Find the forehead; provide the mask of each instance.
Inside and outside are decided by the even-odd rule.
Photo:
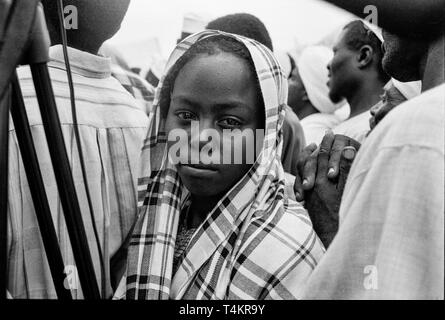
[[[338,49],[347,47],[346,46],[346,37],[349,31],[346,27],[345,29],[342,29],[342,30],[337,36],[334,43],[334,48]]]
[[[237,99],[241,100],[245,103],[253,103],[248,99],[262,92],[256,92],[255,78],[247,61],[233,54],[221,52],[215,55],[202,55],[194,58],[190,61],[182,68],[177,77],[173,89],[172,98],[179,96],[186,96],[198,100],[204,104],[219,103],[223,103],[227,100],[233,99]]]

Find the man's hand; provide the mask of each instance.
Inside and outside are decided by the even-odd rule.
[[[323,140],[321,145],[328,146],[329,144],[329,158],[327,176],[328,178],[333,180],[337,179],[341,170],[345,173],[342,177],[346,179],[349,171],[348,171],[356,154],[360,147],[360,143],[349,137],[341,135],[334,135],[332,131],[328,131]],[[315,180],[317,173],[318,163],[318,156],[319,150],[314,143],[307,146],[299,155],[298,168],[298,174],[295,181],[294,188],[297,201],[303,201],[305,192],[313,189],[315,184]],[[344,150],[345,152],[344,156],[342,157]],[[345,183],[346,181],[341,181],[341,183]]]
[[[338,215],[341,199],[349,171],[357,151],[360,146],[358,142],[345,136],[338,135],[334,136],[333,132],[328,132],[325,136],[319,148],[314,145],[311,145],[304,149],[299,162],[299,172],[301,176],[297,178],[296,182],[294,186],[297,200],[305,200],[305,206],[309,213],[315,230],[327,248],[338,230]]]

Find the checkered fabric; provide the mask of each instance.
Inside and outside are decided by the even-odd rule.
[[[215,31],[205,31],[189,37],[179,44],[172,54],[167,65],[167,71],[195,43],[205,38],[220,35],[234,38],[246,46],[254,63],[264,100],[266,117],[266,131],[262,152],[250,170],[220,201],[193,235],[176,273],[172,273],[175,247],[181,210],[189,194],[181,183],[174,165],[168,161],[164,120],[159,113],[159,98],[164,76],[156,92],[150,130],[143,152],[142,177],[139,182],[139,194],[140,206],[139,217],[129,246],[126,281],[126,299],[294,299],[325,251],[315,232],[307,213],[302,206],[286,197],[284,172],[281,164],[282,128],[287,98],[287,82],[276,59],[266,47],[251,39]]]
[[[119,66],[113,64],[112,69],[112,76],[118,80],[121,84],[136,100],[142,111],[149,115],[152,109],[153,102],[154,98],[154,94],[155,90],[151,84],[144,79],[138,75],[129,71],[125,70]]]

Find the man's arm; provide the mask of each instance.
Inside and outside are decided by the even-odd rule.
[[[314,151],[307,159],[302,172],[306,171],[309,175],[303,175],[303,188],[309,184],[313,184],[313,188],[304,190],[305,207],[310,216],[314,229],[326,248],[330,245],[337,232],[339,224],[339,213],[340,203],[347,179],[357,149],[350,145],[355,143],[348,137],[339,135],[335,136],[332,132],[328,132],[325,136],[319,148]],[[335,178],[331,177],[334,172],[329,173],[329,171],[335,171]],[[337,169],[333,169],[333,163],[337,165]]]

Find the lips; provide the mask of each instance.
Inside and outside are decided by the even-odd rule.
[[[215,166],[211,165],[193,164],[186,164],[188,165],[181,164],[179,168],[182,172],[190,176],[207,177],[215,174],[219,172],[218,171]]]
[[[217,171],[218,171],[218,169],[215,165],[199,164],[180,164],[185,167],[189,167],[202,170]]]

